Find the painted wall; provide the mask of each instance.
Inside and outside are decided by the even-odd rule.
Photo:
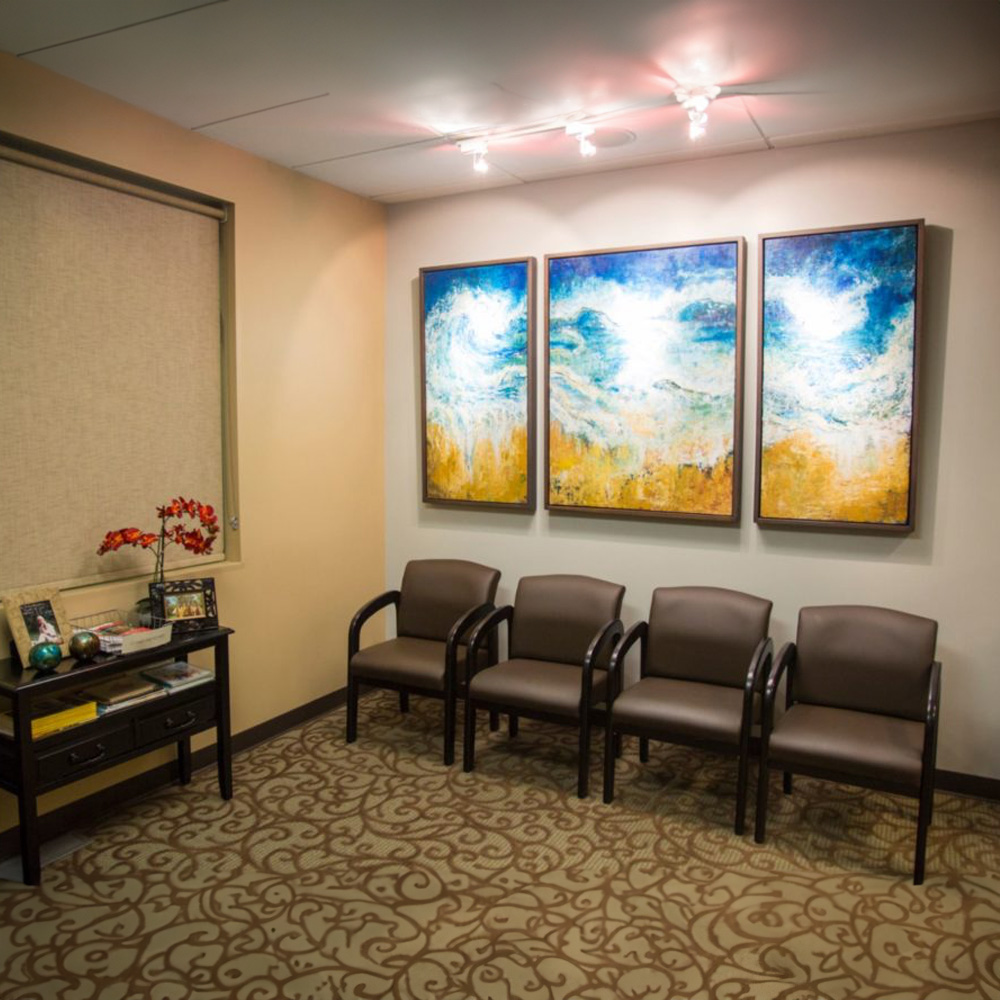
[[[687,162],[510,187],[390,208],[386,355],[387,409],[386,553],[388,581],[397,581],[407,559],[434,556],[465,557],[502,569],[500,601],[511,600],[519,576],[547,572],[581,572],[626,583],[625,624],[646,616],[652,588],[659,585],[703,584],[733,587],[773,598],[772,634],[777,643],[792,638],[800,605],[869,602],[936,618],[940,623],[938,652],[945,665],[939,767],[1000,778],[1000,744],[996,708],[1000,701],[1000,519],[996,512],[1000,488],[996,436],[1000,423],[1000,238],[1000,121],[958,127]],[[419,267],[527,255],[543,254],[736,236],[749,240],[742,525],[731,528],[550,515],[543,510],[531,516],[429,508],[420,503],[419,351],[417,274]],[[917,532],[904,538],[762,530],[752,525],[757,326],[758,234],[924,217],[928,228]],[[541,280],[537,319],[544,315]],[[539,401],[544,398],[539,350]]]
[[[235,204],[235,334],[240,513],[240,563],[205,568],[216,579],[221,620],[237,630],[231,644],[233,730],[238,732],[346,685],[346,627],[359,604],[382,588],[384,574],[383,495],[383,343],[385,268],[385,221],[382,207],[174,125],[8,55],[0,54],[0,129],[221,198]],[[132,604],[144,591],[146,580],[70,591],[65,595],[69,616]],[[44,797],[42,811],[168,758],[163,751]],[[0,797],[0,830],[17,822],[13,799]],[[165,498],[149,497],[150,513]]]

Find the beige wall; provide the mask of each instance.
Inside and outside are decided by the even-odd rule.
[[[499,600],[511,600],[519,575],[557,571],[589,573],[627,584],[625,623],[646,617],[653,586],[710,583],[755,592],[775,600],[772,634],[779,643],[793,635],[798,607],[815,603],[868,603],[900,608],[939,619],[944,678],[939,767],[1000,778],[1000,739],[996,720],[1000,694],[1000,473],[996,440],[1000,421],[1000,122],[990,123],[584,176],[397,206],[390,208],[387,323],[387,575],[396,581],[407,559],[437,555],[476,559],[503,570]],[[740,236],[748,240],[745,460],[742,524],[738,529],[580,517],[474,512],[423,507],[419,499],[419,370],[417,340],[417,269],[424,266],[569,251]],[[906,539],[758,529],[751,523],[756,382],[758,233],[919,218],[927,220],[926,311],[917,531]]]
[[[238,732],[345,685],[346,628],[361,601],[380,590],[384,582],[383,363],[385,225],[382,207],[198,135],[5,54],[0,54],[0,129],[235,203],[235,333],[241,563],[210,568],[216,579],[221,619],[236,630],[231,649],[233,729]],[[133,603],[142,593],[146,580],[68,591],[65,599],[70,616]],[[44,797],[43,812],[75,796],[166,758],[154,756]],[[15,802],[5,794],[0,801],[0,830],[16,823]],[[149,497],[151,514],[164,497]],[[96,539],[80,539],[81,546],[96,545]]]

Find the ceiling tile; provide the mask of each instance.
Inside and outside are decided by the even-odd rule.
[[[430,146],[404,147],[351,157],[303,168],[301,172],[371,198],[391,200],[404,200],[399,196],[426,197],[462,191],[484,189],[520,183],[520,179],[494,166],[484,175],[473,172],[471,157],[458,151],[451,143],[442,142]]]

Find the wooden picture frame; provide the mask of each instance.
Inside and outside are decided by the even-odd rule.
[[[0,595],[10,632],[22,665],[27,666],[31,647],[37,643],[47,641],[57,642],[64,658],[69,657],[69,641],[72,635],[72,628],[59,590],[52,587],[36,587],[7,591]]]
[[[546,295],[545,414],[545,507],[552,512],[624,516],[724,524],[739,523],[741,495],[746,242],[741,237],[545,256]]]
[[[149,585],[151,612],[155,620],[173,623],[174,634],[218,628],[218,616],[214,578],[196,578],[192,579],[171,580]]]
[[[420,272],[420,340],[423,503],[436,505],[532,512],[535,508],[535,258],[527,257],[422,268]]]
[[[755,489],[755,521],[761,526],[904,534],[914,529],[918,433],[918,398],[924,242],[924,219],[762,235],[760,239],[758,386]]]

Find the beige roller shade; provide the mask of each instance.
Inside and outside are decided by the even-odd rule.
[[[220,304],[219,221],[214,217],[0,158],[0,590],[46,583],[67,584],[131,572],[151,573],[152,554],[128,548],[99,558],[95,552],[106,531],[128,526],[157,530],[155,508],[178,494],[212,504],[221,515],[224,508]],[[170,546],[167,563],[191,561],[190,554]],[[215,555],[222,556],[222,534],[217,536]]]

